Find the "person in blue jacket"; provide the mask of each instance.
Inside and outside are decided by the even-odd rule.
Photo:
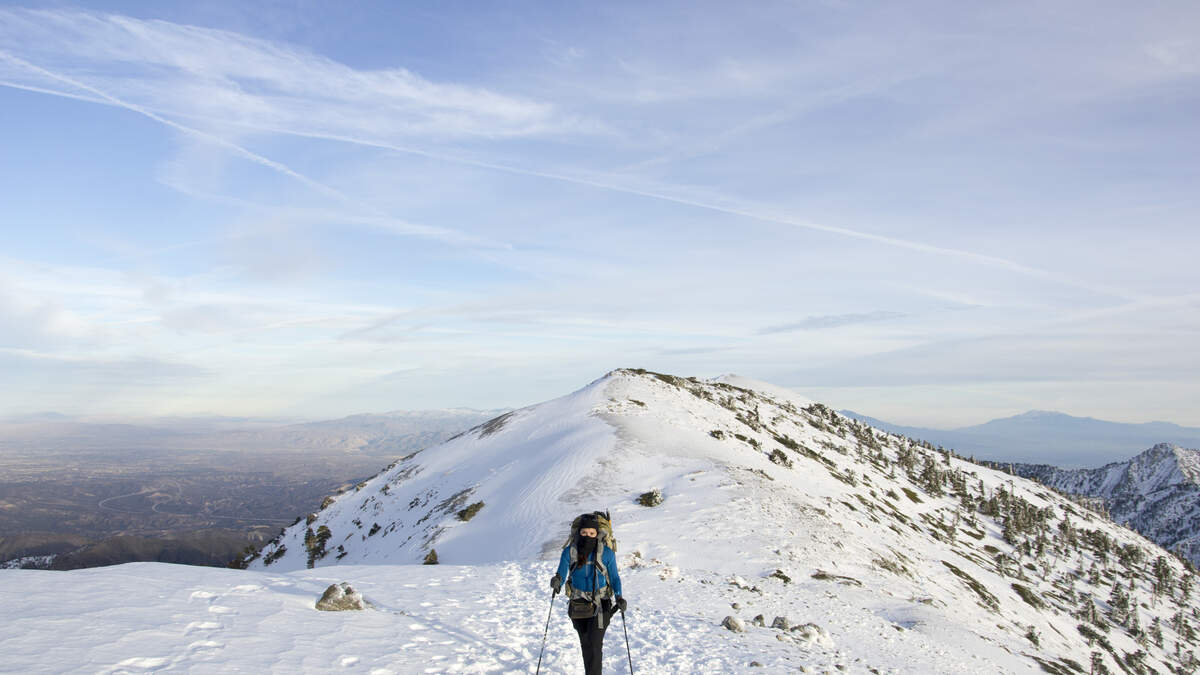
[[[600,675],[602,663],[602,643],[608,623],[615,611],[625,612],[627,604],[622,595],[621,583],[614,552],[598,540],[599,524],[594,516],[585,516],[580,522],[579,530],[571,545],[564,547],[557,572],[551,579],[551,586],[557,595],[566,578],[568,598],[590,600],[597,605],[597,611],[590,618],[572,618],[573,625],[579,636],[586,675]],[[596,565],[596,553],[600,550],[600,565]],[[572,566],[572,550],[577,562]]]

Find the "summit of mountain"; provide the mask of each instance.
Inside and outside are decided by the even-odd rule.
[[[553,571],[571,517],[595,509],[610,511],[617,532],[619,565],[628,576],[626,591],[667,635],[678,622],[716,627],[727,614],[795,615],[841,637],[840,648],[808,642],[809,660],[830,665],[853,657],[865,664],[892,662],[902,652],[905,672],[1006,672],[1035,665],[1051,672],[1074,672],[1093,660],[1116,669],[1171,671],[1184,667],[1197,636],[1182,624],[1167,631],[1167,623],[1194,611],[1191,569],[1143,537],[1032,481],[974,463],[918,440],[880,431],[778,387],[728,375],[709,380],[620,368],[561,398],[505,413],[440,444],[405,456],[377,476],[327,500],[323,509],[303,516],[260,551],[241,562],[254,572],[289,575],[419,563],[436,550],[438,561],[469,579],[475,570],[524,569],[512,592],[537,594]],[[666,499],[657,507],[641,506],[637,496],[656,489]],[[786,670],[789,656],[771,649],[769,662]],[[1148,637],[1151,623],[1167,640]],[[723,639],[701,629],[704,641]]]

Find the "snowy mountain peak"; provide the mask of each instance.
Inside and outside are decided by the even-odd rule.
[[[1200,485],[1200,473],[1197,465],[1200,458],[1200,451],[1185,449],[1170,443],[1160,443],[1139,454],[1130,460],[1127,471],[1130,487],[1143,494],[1149,494],[1181,484]]]
[[[1115,522],[1132,527],[1166,548],[1186,556],[1194,563],[1200,563],[1200,534],[1195,525],[1200,519],[1200,451],[1181,447],[1171,443],[1159,443],[1126,461],[1111,463],[1097,469],[1063,469],[1046,465],[1012,464],[1012,470],[1019,475],[1035,479],[1062,492],[1101,500]]]
[[[1134,457],[1134,461],[1161,461],[1165,460],[1178,462],[1187,460],[1182,459],[1196,451],[1183,448],[1173,443],[1158,443],[1140,453]]]
[[[972,661],[985,654],[992,669],[1009,673],[1037,663],[1050,672],[1077,672],[1080,663],[1142,661],[1165,673],[1183,659],[1147,640],[1142,626],[1192,607],[1189,592],[1151,580],[1151,568],[1176,580],[1190,577],[1179,562],[1137,535],[1033,483],[975,464],[917,441],[881,432],[779,387],[735,376],[706,380],[621,368],[566,396],[500,415],[442,444],[408,456],[299,521],[247,563],[250,568],[276,574],[347,565],[409,565],[436,558],[440,565],[539,570],[521,582],[540,594],[556,564],[570,519],[582,511],[609,509],[614,520],[625,593],[659,626],[700,619],[699,635],[717,631],[730,606],[753,634],[753,614],[788,615],[817,624],[811,635],[841,634],[863,663],[900,663],[903,672],[972,672],[989,667]],[[747,636],[775,671],[796,671],[792,648],[827,666],[844,661],[832,637],[804,641],[785,630],[770,642]],[[1141,617],[1132,622],[1128,609],[1103,610],[1118,586]],[[656,507],[642,506],[637,497],[656,489],[666,500]],[[1182,627],[1170,638],[1190,647],[1194,638]],[[713,672],[744,669],[749,657],[735,665],[713,663]],[[675,670],[710,670],[677,663]],[[1101,633],[1106,646],[1092,656]]]
[[[1054,411],[1037,409],[1033,409],[1014,416],[1016,418],[1044,419],[1045,418],[1066,418],[1071,416],[1064,413]]]

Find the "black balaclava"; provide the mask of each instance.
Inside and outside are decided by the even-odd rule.
[[[586,561],[596,551],[597,538],[578,535],[576,544],[580,561]]]
[[[586,537],[580,534],[577,537],[576,547],[579,552],[579,561],[586,561],[596,550],[597,537]],[[580,529],[589,528],[599,530],[599,524],[594,516],[586,516],[580,522]]]

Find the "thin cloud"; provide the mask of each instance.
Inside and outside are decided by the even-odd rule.
[[[346,194],[297,172],[283,164],[262,156],[224,138],[186,126],[163,117],[138,105],[130,103],[71,77],[48,70],[19,57],[0,50],[0,60],[4,60],[37,74],[56,81],[91,93],[114,106],[123,108],[144,116],[185,134],[222,147],[243,158],[288,176],[322,193],[344,202],[352,201]]]
[[[0,50],[0,59],[11,63],[58,82],[87,91],[105,103],[132,111],[192,137],[221,147],[243,158],[266,167],[294,179],[318,192],[363,211],[370,212],[365,216],[348,216],[338,213],[337,218],[344,221],[348,218],[360,224],[367,224],[399,234],[431,238],[458,245],[485,245],[489,247],[508,247],[449,229],[416,224],[390,217],[379,209],[356,200],[336,189],[302,174],[281,163],[249,150],[224,138],[173,121],[135,104],[130,103],[76,79],[49,70]],[[43,88],[42,92],[74,98],[81,97]],[[0,86],[9,86],[5,81],[0,81]]]
[[[262,130],[291,135],[337,141],[395,151],[445,162],[562,182],[687,206],[768,223],[818,231],[938,256],[955,258],[1029,277],[1037,278],[1102,295],[1115,297],[1131,301],[1143,301],[1151,298],[1122,288],[1087,281],[1061,274],[1031,267],[1015,261],[969,251],[887,236],[770,213],[753,206],[725,206],[709,201],[679,196],[621,184],[612,180],[596,179],[470,158],[362,138],[347,136],[310,133],[277,128],[267,129]]]
[[[124,107],[193,136],[197,136],[289,176],[342,201],[371,210],[334,189],[227,140],[175,122],[153,110],[176,116],[198,117],[211,122],[297,136],[340,141],[416,155],[440,161],[573,184],[692,207],[767,223],[811,230],[973,263],[1129,301],[1146,301],[1149,297],[1126,289],[1080,279],[992,255],[815,222],[711,195],[681,196],[675,188],[646,188],[628,184],[626,176],[591,177],[464,157],[400,144],[399,138],[473,136],[491,138],[594,132],[597,126],[558,114],[553,106],[465,86],[430,82],[404,69],[360,71],[303,50],[227,31],[79,12],[0,10],[0,33],[13,48],[85,59],[91,69],[106,63],[126,74],[106,74],[107,80],[147,99],[144,104],[131,102],[69,76],[53,72],[11,54],[6,59],[38,75],[88,92],[113,105]],[[0,79],[0,85],[13,86],[11,77]]]
[[[562,115],[551,105],[496,93],[480,87],[433,82],[403,68],[358,70],[305,50],[228,31],[120,16],[71,11],[0,10],[0,35],[10,51],[54,55],[56,70],[67,71],[73,58],[79,71],[102,72],[111,90],[136,94],[140,104],[172,115],[199,107],[205,116],[231,124],[248,118],[332,133],[365,127],[385,136],[419,136],[504,138],[578,130],[583,123]]]
[[[960,339],[934,340],[911,347],[879,353],[861,355],[839,362],[818,365],[782,374],[777,379],[784,382],[802,383],[808,387],[911,387],[921,385],[952,386],[985,386],[1001,383],[1171,382],[1200,375],[1200,360],[1178,355],[1187,354],[1195,337],[1148,330],[1123,344],[1084,333],[985,336]]]
[[[825,330],[859,324],[891,320],[905,317],[907,314],[889,311],[877,311],[868,313],[857,313],[833,315],[811,316],[797,322],[766,327],[758,331],[758,335],[764,335],[788,332]]]
[[[26,349],[13,349],[0,347],[0,366],[10,374],[23,380],[41,378],[51,375],[67,388],[70,383],[85,383],[99,387],[111,387],[114,382],[129,384],[166,383],[174,380],[199,378],[211,375],[211,370],[186,363],[174,362],[148,357],[124,357],[112,358],[65,356]]]

